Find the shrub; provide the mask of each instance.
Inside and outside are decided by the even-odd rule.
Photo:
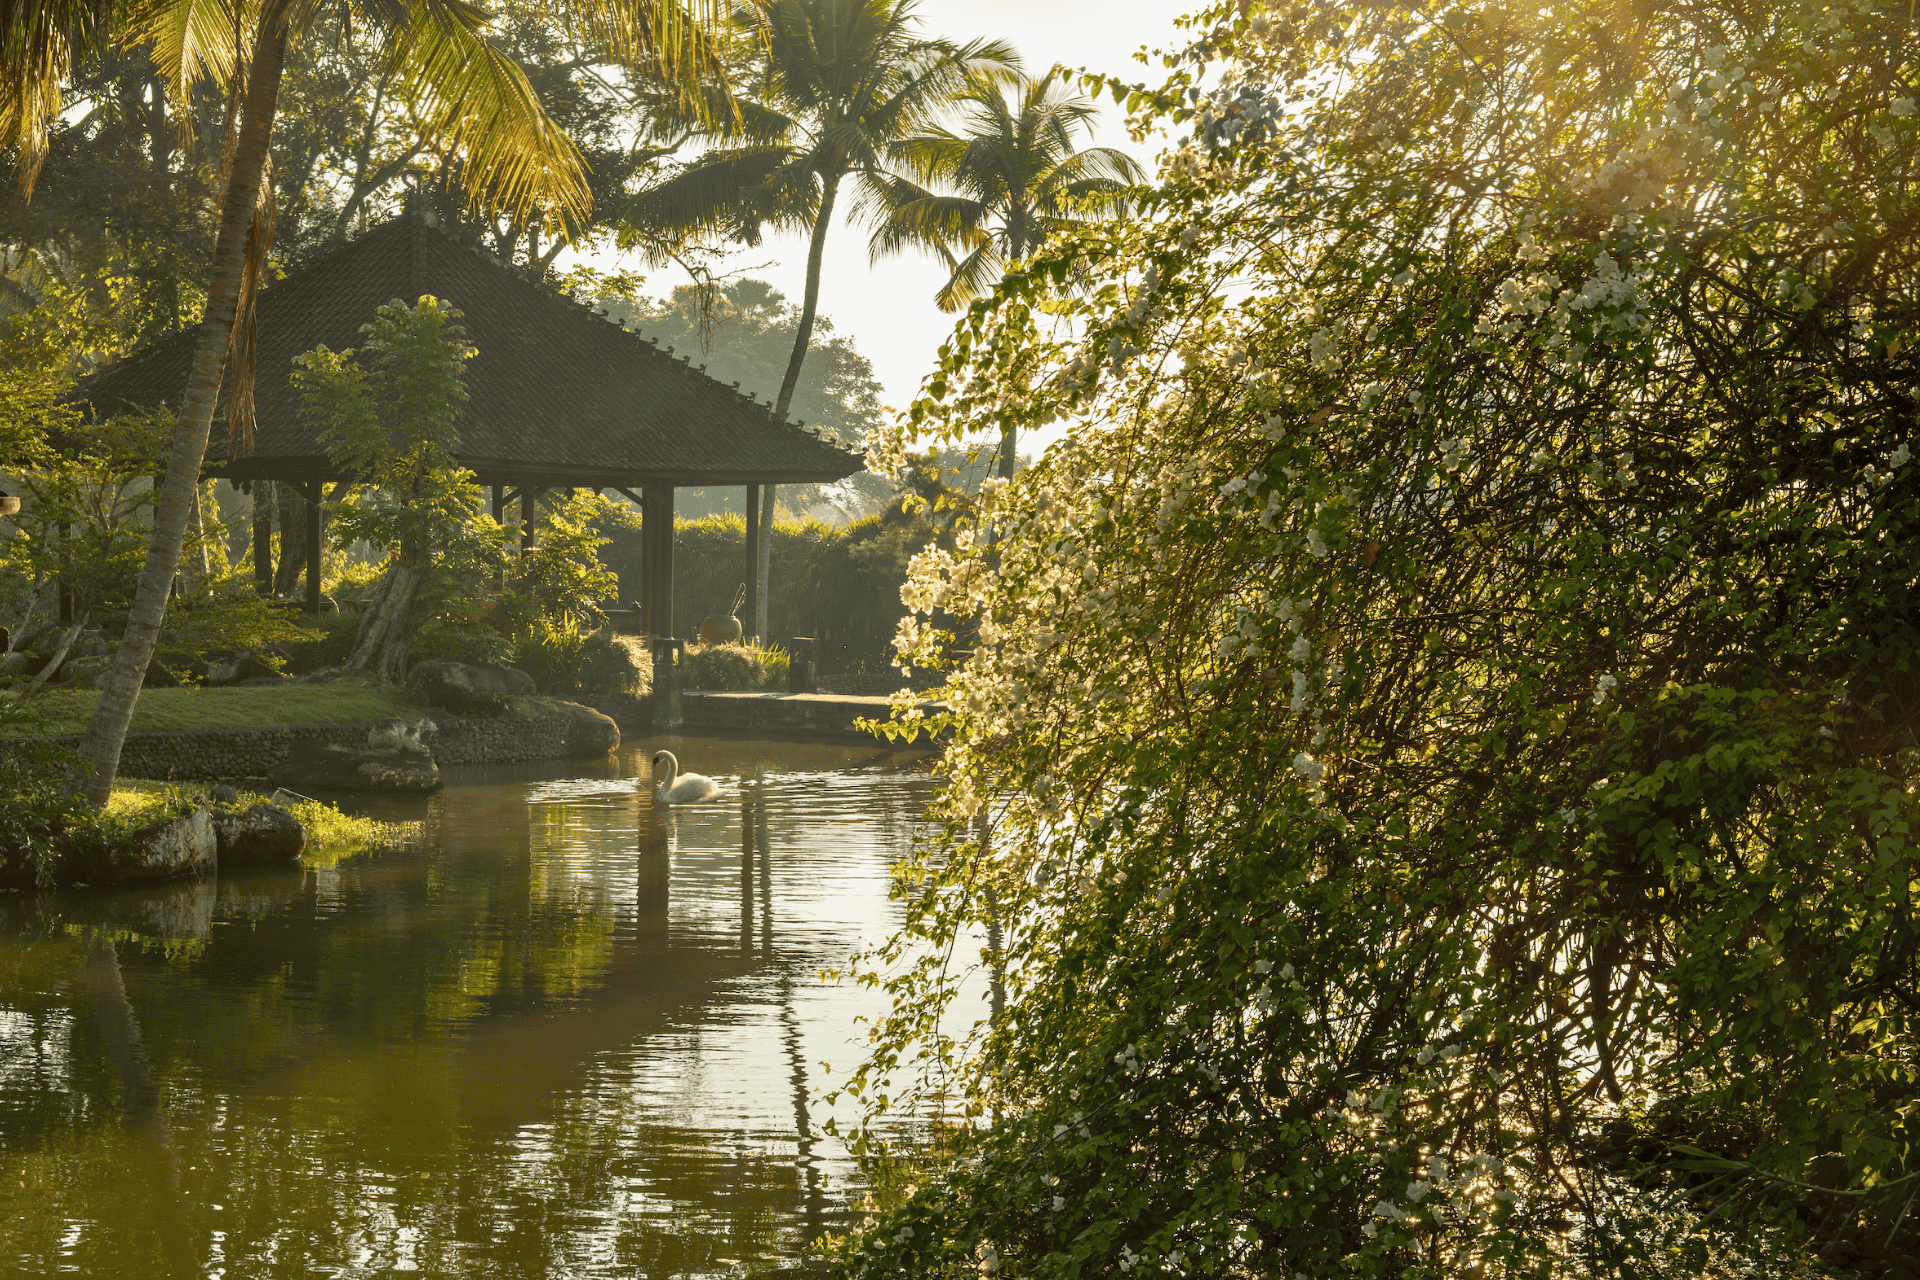
[[[0,698],[0,732],[27,735],[0,748],[0,795],[6,798],[0,806],[0,880],[17,883],[28,879],[41,884],[50,883],[57,838],[64,830],[89,816],[84,800],[67,792],[64,775],[82,764],[77,752],[46,740],[46,720],[35,709],[13,698]]]
[[[515,639],[515,663],[532,677],[537,687],[544,693],[572,692],[580,688],[588,667],[587,636],[577,621],[570,617],[555,619],[533,617]]]
[[[684,688],[696,690],[753,690],[767,686],[769,674],[760,649],[749,645],[730,643],[705,646],[689,646],[683,660],[681,674]]]

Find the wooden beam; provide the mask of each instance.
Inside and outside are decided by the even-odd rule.
[[[644,501],[640,496],[633,493],[629,488],[617,486],[610,486],[613,490],[629,500],[636,506],[644,508]]]
[[[273,482],[263,478],[255,478],[250,485],[252,501],[251,524],[254,575],[256,592],[261,595],[271,595],[273,586],[272,541],[272,505]]]
[[[760,526],[760,484],[753,483],[746,486],[746,575],[743,581],[747,584],[748,597],[744,609],[746,616],[742,619],[743,637],[756,638],[755,628],[758,616],[757,601],[757,579],[759,544],[762,533]]]
[[[654,641],[671,638],[673,630],[673,529],[674,488],[670,485],[647,485],[642,487],[642,541],[643,545],[642,626]]]
[[[533,548],[535,540],[534,523],[536,508],[536,492],[529,486],[522,486],[519,492],[521,527],[521,546],[523,554]]]

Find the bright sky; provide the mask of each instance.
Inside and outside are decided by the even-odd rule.
[[[1157,60],[1150,69],[1132,60],[1133,51],[1182,43],[1173,20],[1201,6],[1197,0],[921,0],[917,10],[928,34],[963,40],[980,37],[1004,38],[1018,48],[1030,73],[1039,74],[1056,63],[1156,81],[1165,74]],[[866,230],[839,220],[830,232],[824,254],[820,310],[873,364],[889,405],[904,406],[916,392],[953,320],[935,308],[933,296],[946,277],[934,259],[914,252],[870,266]],[[806,243],[799,235],[772,236],[756,249],[743,249],[731,260],[799,302],[803,293]],[[1136,146],[1127,138],[1116,106],[1107,98],[1100,132],[1092,143],[1126,149],[1149,170],[1158,145]],[[650,276],[646,292],[661,295],[685,279],[675,270]]]

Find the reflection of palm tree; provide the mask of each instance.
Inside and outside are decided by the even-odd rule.
[[[159,1100],[159,1093],[136,1015],[127,996],[116,947],[105,931],[93,934],[84,975],[91,992],[94,1021],[120,1083],[123,1109],[130,1117],[130,1129],[142,1139],[141,1145],[151,1152],[162,1176],[156,1182],[169,1203],[156,1217],[163,1223],[164,1251],[174,1275],[198,1274],[200,1269],[195,1248],[184,1232],[184,1207],[180,1202],[179,1163]]]
[[[956,101],[964,107],[965,125],[960,131],[937,128],[890,143],[886,157],[896,175],[875,183],[872,210],[879,225],[872,242],[875,259],[914,245],[935,252],[950,270],[949,279],[935,296],[940,309],[950,312],[991,291],[1011,264],[1027,257],[1064,226],[1084,218],[1117,216],[1126,212],[1126,187],[1143,179],[1138,165],[1124,153],[1102,146],[1075,151],[1075,134],[1091,129],[1097,109],[1089,98],[1073,92],[1051,72],[1037,80],[1021,78],[1012,101],[1001,81],[973,75]],[[1013,427],[1006,428],[999,473],[1009,479],[1013,473]],[[945,195],[922,183],[952,189]]]
[[[723,234],[756,244],[764,226],[805,230],[809,240],[805,286],[796,338],[772,413],[783,420],[790,406],[816,321],[824,244],[843,180],[877,181],[887,146],[926,127],[969,72],[1005,71],[1018,61],[1010,46],[1000,42],[956,43],[918,36],[913,0],[758,0],[749,17],[762,56],[752,103],[731,117],[714,113],[721,124],[711,135],[720,145],[683,173],[641,194],[630,206],[626,221],[638,234]],[[765,638],[771,537],[762,537],[756,573],[755,633]],[[775,506],[774,486],[764,487],[761,527],[770,530]]]

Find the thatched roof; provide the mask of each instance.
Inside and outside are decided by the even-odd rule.
[[[373,229],[261,292],[258,308],[257,430],[253,450],[228,458],[224,410],[216,418],[205,469],[212,474],[306,480],[341,479],[298,412],[299,394],[290,379],[294,357],[323,344],[336,351],[358,346],[378,306],[397,298],[410,303],[429,293],[454,305],[476,354],[467,364],[468,401],[459,416],[460,458],[483,482],[593,487],[826,482],[860,471],[860,456],[798,425],[771,420],[771,409],[497,260],[462,246],[419,214],[407,214]],[[81,381],[75,396],[101,414],[180,401],[198,330],[188,329],[145,344],[129,356]]]

